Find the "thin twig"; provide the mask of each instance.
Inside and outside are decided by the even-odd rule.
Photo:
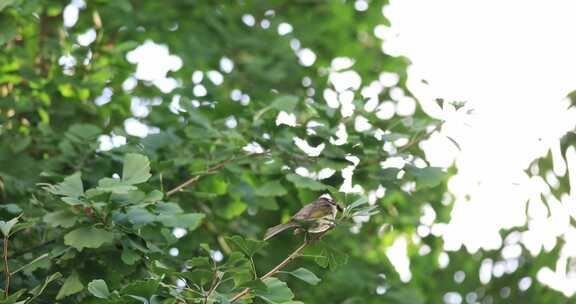
[[[167,198],[172,195],[183,190],[183,189],[188,187],[200,179],[204,175],[212,173],[221,169],[230,163],[239,160],[243,158],[263,155],[268,153],[266,152],[262,153],[254,153],[245,155],[240,157],[228,159],[209,168],[202,174],[197,175],[193,176],[181,184],[170,190],[166,194]]]
[[[435,126],[431,131],[427,132],[416,138],[412,140],[398,149],[399,153],[404,151],[413,146],[419,143],[423,140],[425,140],[429,138],[432,134],[440,129],[442,125],[442,123],[440,123]]]
[[[329,229],[319,234],[315,237],[311,239],[307,239],[286,258],[271,270],[260,278],[261,282],[268,278],[272,276],[278,272],[288,264],[296,258],[301,255],[302,251],[308,246],[321,238],[325,234],[331,229]],[[234,296],[229,300],[230,303],[234,303],[247,294],[251,291],[251,288],[246,288]]]
[[[5,287],[4,291],[5,297],[6,299],[9,295],[10,279],[10,273],[8,263],[8,241],[9,237],[7,234],[5,237],[4,235],[3,252],[4,271],[5,277]]]
[[[211,285],[211,286],[207,293],[205,294],[204,299],[204,304],[207,304],[210,297],[215,290],[218,286],[220,282],[220,276],[218,272],[219,271],[214,271],[213,279]]]

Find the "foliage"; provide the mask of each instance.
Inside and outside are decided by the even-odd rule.
[[[412,238],[424,205],[431,205],[442,222],[448,218],[448,210],[442,203],[447,171],[427,166],[417,142],[442,123],[431,120],[418,108],[414,114],[381,119],[361,90],[376,83],[383,71],[399,74],[396,92],[402,92],[408,60],[382,54],[379,39],[373,35],[374,26],[386,22],[379,9],[386,2],[370,1],[371,10],[355,11],[353,1],[241,1],[237,3],[183,0],[155,1],[0,1],[0,218],[8,259],[3,271],[11,277],[4,303],[227,303],[238,291],[251,288],[243,303],[439,303],[447,291],[458,290],[464,293],[482,288],[476,279],[457,286],[451,276],[460,267],[477,279],[478,257],[455,251],[449,270],[436,266],[443,245],[436,237]],[[284,233],[265,243],[259,240],[266,228],[288,219],[295,211],[325,192],[347,206],[335,229],[308,247],[283,270],[262,281],[258,280],[302,243],[302,237]],[[183,62],[179,68],[163,67],[165,76],[148,78],[138,74],[144,63],[133,64],[130,54],[141,45],[154,41]],[[399,237],[407,237],[413,276],[409,283],[402,282],[384,252]],[[330,78],[339,72],[357,73],[363,85],[342,90],[338,107],[327,106],[324,95],[339,89]],[[303,66],[299,53],[309,47],[317,57],[311,67]],[[355,64],[335,70],[331,60],[345,57],[353,58]],[[128,126],[135,120],[143,124],[145,136],[135,136]],[[64,26],[63,14],[80,11],[77,23]],[[548,290],[542,301],[559,303],[564,298]],[[295,115],[295,124],[277,124],[278,115]],[[390,99],[393,89],[387,88],[376,93],[378,101]],[[382,162],[399,157],[406,166],[381,166]],[[322,152],[315,154],[302,151],[299,139]],[[290,24],[294,32],[279,35],[276,30],[282,24]],[[488,285],[483,295],[496,297],[500,289]],[[366,195],[342,191],[360,184]],[[364,118],[371,125],[367,131],[356,126]],[[95,35],[93,42],[80,43],[91,30]],[[418,251],[425,244],[431,252],[421,256]],[[542,290],[538,289],[517,297],[524,299]],[[323,168],[335,173],[320,178]],[[388,291],[382,295],[375,292],[380,285]],[[165,83],[174,80],[176,87],[167,89]],[[249,27],[250,15],[256,24]]]

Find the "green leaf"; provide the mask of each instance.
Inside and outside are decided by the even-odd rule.
[[[288,273],[295,277],[308,283],[312,285],[315,285],[322,281],[321,280],[321,279],[317,277],[314,273],[309,270],[305,268],[299,268],[295,270],[290,272],[286,272]]]
[[[287,174],[286,179],[293,183],[297,188],[305,188],[316,191],[326,190],[327,186],[315,180],[295,174]]]
[[[17,24],[15,19],[9,15],[3,15],[0,19],[0,28],[3,28],[0,32],[0,46],[2,46],[6,43],[13,39],[17,34]],[[4,6],[4,4],[0,2],[0,8]]]
[[[154,190],[146,194],[145,199],[144,197],[143,201],[149,203],[154,203],[162,200],[164,195],[161,191],[157,190]]]
[[[102,229],[90,227],[82,227],[84,228],[79,228],[68,233],[64,236],[64,243],[69,246],[73,247],[80,251],[84,248],[97,248],[101,246],[106,243],[112,243],[114,237],[113,233]]]
[[[298,104],[299,98],[295,96],[289,95],[284,95],[276,98],[272,101],[271,106],[276,109],[281,111],[292,112],[293,112],[297,104]]]
[[[165,215],[161,215],[157,217],[157,220],[165,226],[170,227],[174,227],[185,228],[191,231],[197,228],[202,222],[206,214],[198,213],[187,213],[189,214]]]
[[[60,289],[56,297],[56,301],[64,298],[70,295],[72,295],[81,291],[84,289],[84,285],[81,282],[79,278],[78,273],[74,271],[64,282],[64,283]]]
[[[240,236],[236,235],[237,236],[228,237],[227,240],[229,241],[247,256],[252,257],[255,253],[264,248],[267,244],[266,242],[258,240],[245,239]]]
[[[169,202],[167,203],[162,203],[156,204],[156,211],[160,214],[167,215],[171,215],[183,213],[182,209],[178,204]]]
[[[68,130],[66,134],[68,138],[76,142],[82,143],[88,140],[94,139],[101,134],[102,130],[98,127],[94,125],[90,124],[73,124]]]
[[[126,183],[131,185],[138,184],[145,182],[151,177],[150,170],[150,164],[149,160],[146,156],[139,154],[130,153],[125,156],[124,161],[122,176],[122,181]]]
[[[322,267],[329,267],[332,271],[347,263],[348,259],[348,255],[345,253],[335,249],[328,245],[322,242],[319,242],[314,246],[320,249],[320,255],[315,258],[315,262]]]
[[[0,220],[0,230],[4,236],[9,236],[12,229],[14,225],[16,225],[21,215],[20,215],[16,217],[15,217],[10,220],[6,222],[2,220]]]
[[[279,181],[270,181],[257,188],[255,192],[257,196],[282,196],[287,194],[287,190],[281,185]]]
[[[142,258],[138,255],[135,251],[128,247],[124,247],[124,248],[121,255],[121,259],[125,264],[129,265],[133,265]]]
[[[151,279],[143,281],[137,281],[130,283],[120,290],[121,295],[133,295],[143,297],[147,299],[151,297],[155,294],[157,290],[159,285],[159,281],[154,279]]]
[[[189,267],[195,267],[206,266],[210,266],[210,258],[206,257],[195,257],[186,261],[186,266]]]
[[[45,189],[51,193],[57,195],[76,198],[82,196],[84,192],[83,186],[81,178],[81,174],[82,173],[78,172],[65,178],[62,182],[55,185],[48,185]]]
[[[248,281],[238,285],[239,286],[235,286],[235,288],[249,288],[253,290],[254,291],[262,292],[266,292],[268,288],[268,287],[263,281],[259,279],[255,279],[255,280]]]
[[[110,192],[118,194],[125,194],[133,190],[136,190],[137,188],[121,180],[112,178],[102,178],[104,179],[99,180],[98,187],[98,189],[106,192]]]
[[[350,205],[346,206],[346,210],[348,210],[348,211],[365,204],[368,203],[368,198],[365,196],[363,196],[361,197],[352,203]]]
[[[416,178],[417,187],[418,189],[435,187],[441,183],[444,179],[446,175],[442,168],[436,167],[416,168],[418,167],[407,167],[407,172]]]
[[[128,210],[127,215],[130,222],[135,225],[145,225],[154,222],[156,218],[156,216],[151,213],[147,210],[143,208],[137,207],[133,207]]]
[[[50,283],[62,277],[62,275],[58,272],[55,273],[45,278],[43,282],[39,285],[34,288],[29,292],[32,296],[32,298],[28,299],[26,303],[32,303],[32,299],[33,300],[42,294],[43,292]]]
[[[19,272],[30,268],[34,266],[38,263],[47,258],[48,258],[49,254],[47,253],[45,253],[26,264],[11,272],[11,275],[13,275]]]
[[[255,290],[255,295],[259,297],[268,302],[275,303],[283,303],[291,300],[294,298],[294,294],[287,285],[286,283],[276,278],[270,277],[272,278],[267,278],[264,282],[267,287],[267,291],[261,291]]]
[[[52,227],[60,227],[69,228],[73,226],[76,222],[79,217],[73,213],[69,210],[60,210],[62,211],[57,211],[46,214],[43,218],[43,221]]]
[[[101,279],[91,281],[88,285],[87,288],[90,293],[96,297],[103,299],[105,299],[109,298],[110,294],[108,287],[105,281]]]

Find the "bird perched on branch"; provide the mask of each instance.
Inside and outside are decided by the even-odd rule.
[[[322,196],[311,203],[304,206],[294,215],[290,219],[287,223],[277,225],[269,228],[266,232],[263,239],[267,240],[287,229],[296,228],[295,233],[303,232],[303,231],[314,234],[321,233],[334,227],[334,221],[336,218],[337,211],[343,211],[343,208],[335,201],[325,196]]]

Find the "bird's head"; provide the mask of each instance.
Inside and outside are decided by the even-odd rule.
[[[323,200],[328,203],[336,207],[338,211],[343,212],[344,209],[343,209],[342,205],[337,202],[331,198],[326,196],[323,196],[319,198],[319,199]]]

